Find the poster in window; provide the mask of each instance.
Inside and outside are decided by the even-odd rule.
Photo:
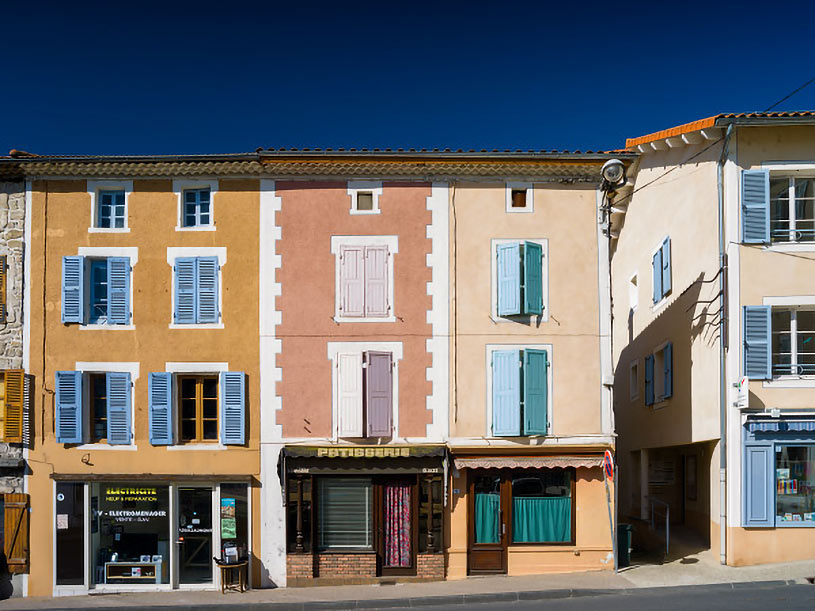
[[[688,500],[695,501],[697,500],[697,457],[694,455],[690,455],[686,457],[686,497]]]
[[[233,539],[237,537],[236,512],[236,502],[235,498],[221,498],[221,537],[224,539]]]

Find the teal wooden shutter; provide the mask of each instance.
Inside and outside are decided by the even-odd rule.
[[[108,372],[106,376],[107,388],[107,435],[108,443],[112,445],[126,445],[131,443],[131,387],[130,372]]]
[[[222,372],[220,378],[221,410],[221,442],[224,444],[243,445],[245,441],[245,372]]]
[[[671,245],[670,238],[666,238],[661,247],[661,255],[662,273],[661,284],[662,296],[667,295],[671,290],[672,285],[671,276]]]
[[[172,373],[166,372],[150,372],[148,380],[149,410],[149,440],[152,445],[173,445],[172,393]]]
[[[197,309],[196,290],[196,258],[183,257],[175,259],[175,269],[174,292],[175,296],[174,309],[174,321],[178,324],[191,324],[196,322]]]
[[[645,359],[645,373],[644,377],[645,387],[645,405],[654,405],[654,364],[655,360],[653,355],[648,355]]]
[[[548,356],[546,351],[542,350],[526,349],[523,353],[524,421],[524,434],[529,435],[537,434],[543,435],[548,433]]]
[[[663,295],[662,286],[662,250],[661,248],[653,255],[652,264],[653,290],[653,303],[659,302]]]
[[[521,256],[519,243],[497,245],[497,283],[498,301],[497,308],[499,316],[515,315],[521,313]]]
[[[770,192],[769,170],[743,170],[742,175],[741,191],[742,201],[742,239],[744,243],[770,243],[770,222],[769,218]]]
[[[772,379],[771,364],[771,306],[744,306],[742,327],[743,337],[743,365],[744,375],[751,379]]]
[[[84,323],[84,257],[78,256],[67,256],[63,258],[62,279],[62,306],[61,317],[62,323]]]
[[[218,272],[219,266],[217,257],[199,257],[196,261],[197,291],[197,323],[217,323],[219,318],[218,297]]]
[[[57,371],[55,385],[56,391],[55,402],[56,406],[55,419],[56,438],[58,443],[83,443],[82,386],[82,372],[76,371]]]
[[[664,377],[663,386],[663,398],[667,399],[672,396],[672,343],[669,342],[663,350],[663,371],[662,373]]]
[[[492,352],[492,386],[493,436],[520,436],[520,350],[497,350]]]
[[[130,320],[130,277],[131,271],[129,258],[110,257],[108,261],[108,312],[107,319],[109,324],[128,324]]]
[[[775,507],[774,462],[773,444],[763,444],[747,443],[745,447],[743,477],[743,527],[772,527],[774,523]]]
[[[542,248],[540,244],[529,242],[524,242],[524,292],[525,314],[543,314],[542,291]]]

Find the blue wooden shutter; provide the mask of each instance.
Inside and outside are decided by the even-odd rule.
[[[130,444],[131,440],[131,387],[130,372],[108,372],[106,376],[107,388],[107,439],[109,444],[116,445]]]
[[[196,322],[197,309],[196,290],[196,259],[185,257],[175,259],[175,284],[174,291],[175,295],[174,314],[174,321],[178,324],[190,324]]]
[[[662,296],[667,295],[671,290],[672,285],[671,278],[671,245],[670,238],[666,238],[662,245],[661,250],[662,277],[661,281]]]
[[[769,205],[770,201],[769,170],[744,170],[742,174],[742,239],[744,243],[770,243],[770,236]]]
[[[645,385],[645,405],[654,405],[654,364],[655,360],[653,355],[648,355],[645,359],[645,373],[644,377]]]
[[[62,315],[61,319],[63,323],[84,323],[84,257],[78,256],[67,256],[63,258],[62,279]]]
[[[524,404],[524,435],[542,434],[548,433],[548,356],[546,351],[542,350],[526,349],[523,354]]]
[[[744,375],[751,379],[772,379],[771,364],[771,306],[743,306],[743,359]]]
[[[745,444],[743,496],[743,527],[772,527],[774,523],[775,507],[774,464],[773,444]]]
[[[662,288],[662,258],[661,256],[662,250],[661,248],[653,255],[652,266],[653,288],[653,303],[659,302],[663,295]]]
[[[519,243],[497,245],[497,285],[498,301],[497,308],[499,316],[521,314],[520,288],[521,284],[521,259]]]
[[[525,314],[543,314],[542,291],[542,248],[540,244],[529,242],[524,242],[524,288]]]
[[[130,275],[131,271],[129,258],[110,257],[108,261],[108,314],[107,319],[109,324],[128,324],[130,320]]]
[[[493,436],[520,436],[520,350],[497,350],[492,352],[492,386]]]
[[[220,378],[221,410],[221,442],[224,444],[243,445],[245,441],[245,372],[222,372]]]
[[[365,354],[366,366],[364,371],[365,375],[365,391],[366,407],[365,411],[368,437],[390,437],[392,433],[392,416],[393,412],[392,391],[393,381],[391,353],[370,351]]]
[[[83,439],[82,393],[82,372],[76,371],[56,371],[56,394],[55,401],[56,407],[55,424],[57,443],[82,443]]]
[[[197,291],[197,323],[217,323],[219,318],[218,299],[218,257],[200,257],[196,259]]]
[[[663,350],[663,371],[662,373],[664,377],[663,386],[663,398],[667,399],[672,396],[672,343],[669,342]]]
[[[172,392],[172,373],[166,372],[150,372],[148,380],[149,410],[149,440],[152,445],[171,445],[173,441]]]

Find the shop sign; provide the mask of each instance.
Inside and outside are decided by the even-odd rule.
[[[124,501],[137,502],[154,502],[158,500],[157,488],[153,487],[133,487],[111,486],[106,488],[105,493],[105,500],[108,502],[120,502]]]
[[[154,487],[128,487],[118,486],[109,486],[105,488],[104,498],[106,503],[113,504],[118,508],[99,511],[99,516],[107,516],[117,523],[128,523],[149,522],[154,518],[167,519],[167,509],[156,509],[152,508],[158,499],[158,490]],[[120,508],[122,502],[150,504],[145,509],[133,508],[124,509]]]

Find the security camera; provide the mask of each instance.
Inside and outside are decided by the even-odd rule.
[[[601,175],[605,183],[610,187],[617,186],[625,181],[625,167],[622,161],[618,159],[611,159],[606,161],[601,170]]]

